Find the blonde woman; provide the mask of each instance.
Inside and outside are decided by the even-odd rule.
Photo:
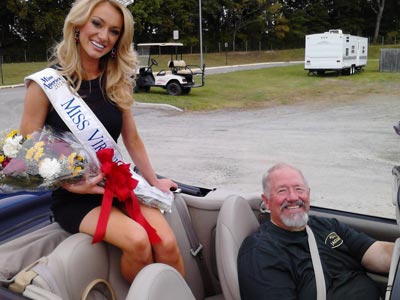
[[[55,47],[51,66],[55,68],[66,78],[72,89],[76,91],[88,105],[116,142],[121,135],[128,153],[146,180],[152,185],[167,193],[178,186],[170,179],[158,179],[152,167],[144,145],[138,133],[131,109],[134,100],[132,95],[133,81],[136,59],[132,49],[133,27],[133,17],[123,4],[113,0],[76,0],[65,20],[63,32],[63,40]],[[104,239],[122,250],[121,271],[125,279],[130,283],[143,267],[153,262],[161,262],[174,266],[184,277],[184,266],[174,233],[159,210],[141,205],[141,212],[161,238],[162,242],[152,245],[143,227],[125,214],[118,206],[118,201],[114,201]],[[105,177],[101,174],[79,185],[69,185],[54,191],[52,209],[56,220],[63,228],[71,233],[83,232],[94,236],[99,215],[104,188],[98,185]],[[37,83],[31,81],[27,87],[23,114],[20,127],[21,133],[25,135],[48,125],[60,131],[69,130],[52,106],[46,95]]]

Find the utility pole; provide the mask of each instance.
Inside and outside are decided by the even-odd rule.
[[[1,47],[2,46],[0,41],[0,70],[1,80],[1,84],[4,85],[3,70],[3,59]]]
[[[201,0],[199,0],[199,31],[200,49],[200,65],[202,69],[204,63],[203,56],[203,50],[202,33],[202,9]]]

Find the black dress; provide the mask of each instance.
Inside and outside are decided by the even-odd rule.
[[[79,232],[79,227],[82,220],[92,209],[101,205],[102,195],[82,194],[75,194],[62,189],[56,189],[52,194],[53,199],[51,208],[54,215],[55,221],[59,223],[62,228],[71,233],[75,233]],[[90,81],[83,81],[78,93],[88,105],[103,124],[112,137],[116,142],[120,135],[122,126],[122,113],[115,103],[114,103],[106,97],[103,87],[105,81],[98,78]],[[70,131],[54,109],[49,112],[45,123],[51,126],[57,131]]]

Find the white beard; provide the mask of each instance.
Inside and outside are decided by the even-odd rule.
[[[282,215],[281,214],[282,223],[289,228],[302,228],[306,226],[309,218],[307,213],[305,212],[297,212],[299,213],[295,213],[288,215],[290,216]]]

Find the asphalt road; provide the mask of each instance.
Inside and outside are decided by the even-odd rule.
[[[306,103],[254,110],[202,112],[183,112],[167,106],[156,106],[136,104],[133,109],[139,130],[156,172],[182,182],[199,186],[227,190],[241,194],[261,194],[261,177],[268,167],[280,161],[291,163],[303,170],[310,184],[312,197],[312,204],[327,207],[394,218],[394,207],[391,201],[392,167],[400,163],[400,137],[395,134],[392,126],[399,122],[400,99],[395,93],[391,95],[370,95],[362,98],[341,100],[331,99],[312,104]],[[24,87],[0,89],[0,99],[2,106],[0,113],[0,128],[18,128],[23,105]]]
[[[218,74],[232,72],[247,70],[267,68],[276,67],[289,66],[289,65],[302,63],[304,62],[298,61],[290,61],[288,62],[273,62],[259,63],[240,65],[234,65],[215,67],[206,67],[205,72],[206,75]]]
[[[313,205],[394,218],[394,207],[391,200],[392,192],[392,167],[400,163],[399,138],[391,127],[399,121],[400,102],[398,96],[371,95],[366,97],[349,101],[337,102],[321,102],[314,104],[303,104],[244,111],[222,111],[203,113],[183,112],[146,108],[135,109],[137,124],[157,172],[180,181],[200,186],[221,188],[244,194],[261,193],[261,177],[267,168],[278,162],[288,162],[302,169],[308,179],[311,191]]]

